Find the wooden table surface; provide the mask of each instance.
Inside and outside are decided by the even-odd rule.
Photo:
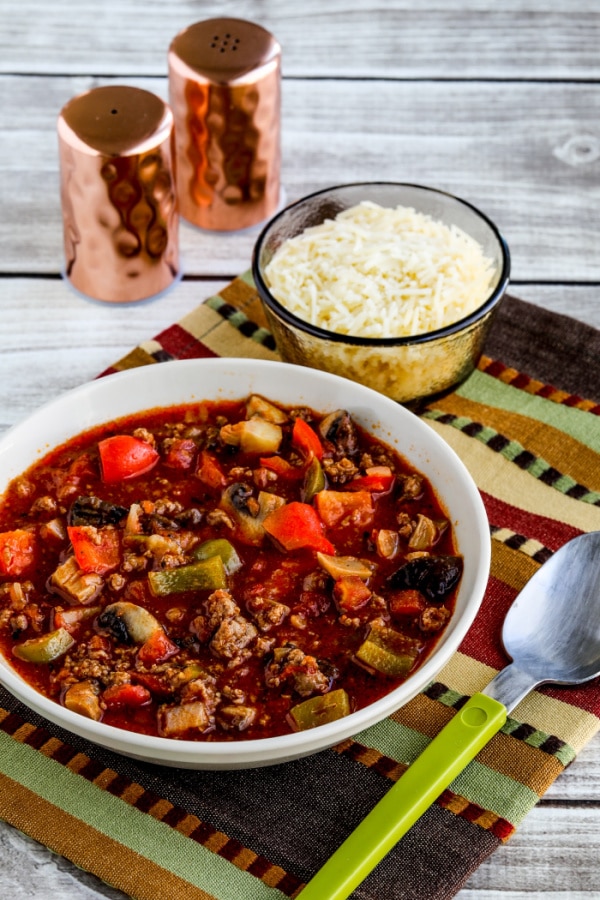
[[[170,39],[186,25],[215,16],[235,16],[260,23],[276,35],[283,46],[282,178],[288,201],[332,184],[357,180],[395,180],[427,184],[454,192],[482,209],[498,224],[512,249],[512,292],[535,304],[563,312],[600,327],[600,0],[444,0],[391,0],[377,5],[366,0],[305,0],[301,3],[267,0],[224,2],[133,0],[19,0],[0,0],[0,167],[2,190],[0,221],[0,433],[61,392],[90,379],[138,343],[176,321],[248,266],[258,229],[217,235],[181,225],[183,281],[160,299],[123,307],[82,299],[60,276],[63,260],[56,129],[57,114],[68,99],[94,86],[115,83],[140,86],[167,99],[166,54]],[[596,738],[548,792],[507,845],[500,848],[472,877],[459,895],[460,900],[528,900],[542,895],[552,900],[600,897],[600,738]],[[0,897],[72,900],[122,896],[0,822]]]

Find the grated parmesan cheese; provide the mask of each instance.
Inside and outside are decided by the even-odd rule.
[[[296,316],[324,329],[343,334],[374,338],[401,337],[426,333],[453,323],[478,308],[487,299],[496,268],[476,241],[456,226],[448,226],[408,207],[385,208],[367,200],[284,242],[265,269],[266,280],[273,295]]]

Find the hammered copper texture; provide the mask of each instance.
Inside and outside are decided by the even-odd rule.
[[[169,51],[169,80],[170,102],[175,118],[178,196],[181,216],[199,227],[220,231],[240,229],[254,225],[270,217],[278,208],[280,193],[280,46],[269,32],[255,24],[237,19],[213,19],[190,26],[174,38]]]
[[[61,111],[58,123],[65,258],[65,274],[76,289],[95,299],[111,302],[131,302],[154,296],[169,287],[177,276],[179,268],[178,233],[178,215],[174,174],[174,129],[172,111],[157,96],[135,88],[113,86],[95,89],[72,100]]]

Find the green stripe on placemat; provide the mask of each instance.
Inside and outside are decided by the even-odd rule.
[[[526,472],[564,494],[594,505],[600,505],[600,493],[589,489],[579,484],[571,477],[556,471],[549,463],[526,450],[518,441],[510,440],[493,429],[467,418],[454,415],[435,409],[428,409],[423,413],[423,417],[454,428],[484,444]]]
[[[0,730],[0,772],[20,782],[53,805],[181,878],[211,893],[218,900],[263,900],[275,900],[286,896],[198,843],[123,801],[108,791],[104,790],[27,745],[14,741]]]

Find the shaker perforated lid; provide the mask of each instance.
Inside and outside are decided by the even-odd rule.
[[[232,230],[250,226],[266,219],[278,208],[280,191],[280,109],[281,49],[279,43],[267,30],[251,22],[232,18],[215,18],[191,25],[173,39],[168,53],[170,104],[174,112],[177,154],[177,182],[180,210],[183,217],[201,227],[218,230]]]

